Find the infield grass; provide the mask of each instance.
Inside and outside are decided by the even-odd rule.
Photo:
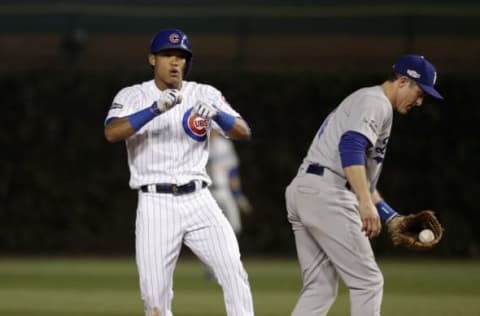
[[[136,267],[133,259],[115,259],[21,258],[0,258],[0,316],[142,316],[143,308],[139,294]],[[480,315],[480,262],[468,260],[463,261],[387,260],[379,259],[379,263],[385,276],[385,286],[382,315],[391,316],[419,315],[426,316],[473,316]],[[298,266],[294,258],[284,259],[260,259],[246,258],[244,262],[250,278],[255,303],[256,315],[263,316],[278,316],[289,315],[296,301],[301,286]],[[204,277],[203,268],[195,259],[181,257],[175,275],[174,287],[175,291],[174,312],[176,316],[212,316],[225,315],[221,290],[217,285]],[[330,316],[349,316],[348,291],[341,285],[338,298],[331,310]]]

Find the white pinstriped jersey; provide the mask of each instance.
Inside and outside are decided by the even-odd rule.
[[[213,103],[221,110],[234,116],[239,117],[238,113],[226,102],[220,91],[210,85],[202,84],[191,81],[183,81],[180,91],[182,102],[166,112],[154,118],[133,135],[126,140],[130,173],[130,180],[129,184],[132,189],[137,189],[142,185],[158,183],[175,183],[180,185],[196,179],[205,181],[210,184],[211,180],[207,174],[205,168],[208,158],[208,139],[209,131],[212,126],[207,120],[192,114],[192,107],[200,100]],[[142,83],[127,87],[119,91],[115,97],[107,116],[106,120],[117,117],[124,117],[143,109],[149,106],[159,98],[161,92],[155,84],[153,79]],[[217,128],[216,123],[212,125]]]
[[[376,187],[383,163],[392,125],[393,117],[393,107],[380,86],[374,86],[357,90],[342,101],[340,105],[330,113],[323,123],[315,137],[304,160],[304,164],[317,163],[328,168],[346,179],[341,163],[339,148],[340,139],[343,134],[348,131],[354,131],[362,134],[367,137],[372,145],[366,153],[366,162],[367,178],[372,192]]]

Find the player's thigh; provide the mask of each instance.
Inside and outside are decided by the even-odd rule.
[[[294,234],[297,253],[298,258],[304,279],[308,273],[309,275],[309,271],[316,271],[325,270],[324,273],[327,274],[333,274],[334,269],[328,257],[312,235],[303,227],[299,225],[295,225]]]
[[[381,273],[376,263],[373,251],[370,242],[361,229],[362,226],[359,214],[355,204],[344,200],[340,197],[343,193],[338,196],[333,191],[328,195],[323,196],[316,203],[322,207],[315,209],[302,208],[302,213],[304,221],[309,222],[307,230],[325,253],[333,264],[340,275],[349,286],[362,286],[363,280],[375,280],[381,277]],[[315,199],[309,202],[314,203]]]
[[[182,224],[182,216],[177,210],[177,205],[171,195],[151,193],[139,193],[137,211],[135,235],[136,239],[137,261],[162,261],[168,258],[176,258],[180,251],[183,239]]]
[[[215,269],[216,266],[232,266],[240,262],[240,253],[237,240],[232,228],[229,223],[225,223],[222,227],[218,226],[207,227],[187,234],[185,240],[185,245],[191,249],[192,251],[201,261]]]
[[[239,259],[240,255],[238,243],[234,232],[230,224],[220,209],[211,196],[204,196],[204,203],[199,203],[197,209],[197,213],[201,212],[206,220],[193,225],[189,231],[184,234],[184,244],[191,249],[200,259],[206,263],[214,263],[220,261],[234,261]]]

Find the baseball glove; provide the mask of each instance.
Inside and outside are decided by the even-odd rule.
[[[404,216],[397,216],[388,221],[387,225],[390,236],[395,246],[402,246],[408,249],[417,250],[428,250],[434,247],[442,238],[444,229],[434,214],[434,212],[430,210],[425,210],[416,214],[412,214]],[[429,242],[421,242],[418,238],[419,232],[424,229],[430,229],[434,234],[434,239]]]

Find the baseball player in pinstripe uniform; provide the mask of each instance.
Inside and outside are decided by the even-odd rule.
[[[153,69],[155,79],[121,89],[114,99],[105,121],[105,137],[109,142],[126,141],[130,174],[130,187],[138,192],[138,200],[136,224],[136,261],[139,274],[141,294],[147,316],[170,316],[173,296],[172,283],[174,269],[183,244],[189,247],[196,256],[213,269],[217,279],[223,290],[227,315],[236,316],[254,315],[252,298],[247,275],[240,258],[239,248],[234,231],[206,187],[212,182],[205,170],[208,157],[208,139],[211,128],[220,129],[232,139],[249,139],[250,131],[245,121],[225,100],[220,92],[212,86],[182,80],[192,67],[192,53],[190,41],[183,32],[176,28],[159,31],[152,39],[148,60]]]
[[[314,139],[295,177],[286,190],[286,198],[288,217],[294,233],[298,257],[302,272],[303,286],[300,297],[292,313],[296,316],[326,315],[337,295],[338,277],[342,278],[350,292],[351,316],[379,316],[383,290],[383,276],[376,263],[369,239],[378,236],[381,230],[381,221],[386,222],[399,214],[382,199],[376,188],[385,156],[391,128],[394,111],[405,114],[416,106],[421,106],[425,95],[443,99],[434,87],[436,79],[436,71],[433,65],[421,55],[406,55],[399,58],[394,65],[390,78],[380,85],[359,89],[343,100],[324,121]]]

